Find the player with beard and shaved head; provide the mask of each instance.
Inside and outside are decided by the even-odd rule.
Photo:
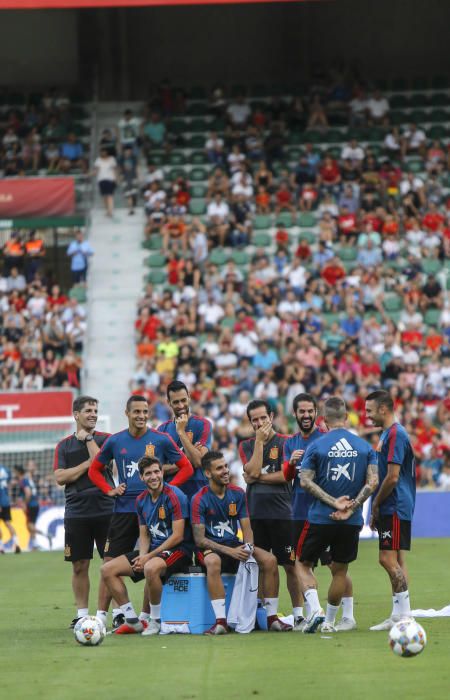
[[[162,424],[156,429],[160,432],[167,433],[190,461],[194,469],[192,477],[180,487],[190,500],[197,491],[208,483],[201,467],[202,456],[211,448],[212,433],[211,424],[206,418],[191,414],[190,409],[191,399],[186,385],[182,381],[174,380],[167,386],[167,399],[174,415],[173,419]],[[169,484],[172,480],[177,469],[169,465],[165,470],[165,479]]]

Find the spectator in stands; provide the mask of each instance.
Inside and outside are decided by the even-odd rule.
[[[133,115],[132,109],[126,109],[123,116],[118,123],[118,134],[121,151],[127,146],[132,148],[135,153],[138,147],[141,124],[141,120]]]
[[[242,95],[236,97],[236,99],[228,105],[226,112],[231,128],[239,130],[244,130],[248,123],[252,111]]]
[[[115,157],[110,156],[106,148],[102,148],[99,155],[94,162],[94,173],[96,177],[101,197],[102,196],[107,217],[112,217],[114,206],[114,194],[116,187],[118,169],[118,165]]]
[[[217,132],[212,131],[209,136],[205,144],[205,148],[206,152],[209,162],[217,166],[221,166],[221,167],[225,165],[224,142],[222,138],[218,136]]]
[[[376,90],[367,102],[368,122],[370,126],[377,125],[387,126],[389,123],[389,114],[390,108],[389,103],[386,97],[383,97],[380,91]]]
[[[166,127],[159,113],[155,111],[152,111],[147,121],[145,121],[142,127],[143,146],[149,156],[152,149],[162,149],[167,147],[166,137],[167,139]],[[128,144],[132,149],[134,144]]]
[[[74,132],[70,132],[68,135],[66,140],[61,144],[60,153],[61,159],[59,165],[60,169],[65,173],[68,173],[75,168],[82,170],[84,172],[86,169],[86,161],[84,157],[83,148],[81,143]]]
[[[78,230],[75,235],[75,239],[68,245],[67,254],[71,260],[71,266],[72,280],[74,284],[82,284],[86,282],[89,258],[94,254],[94,252],[89,242],[84,240],[83,234],[81,230]]]
[[[3,247],[3,255],[6,273],[10,272],[14,268],[22,270],[24,265],[24,260],[25,250],[20,236],[17,231],[12,231],[9,239],[7,239]]]
[[[401,152],[402,157],[416,153],[420,155],[422,158],[425,157],[426,151],[426,135],[424,130],[417,127],[416,123],[411,123],[407,129],[402,133]]]
[[[322,129],[326,129],[329,125],[327,116],[325,108],[318,93],[315,93],[312,98],[309,104],[308,115],[307,127],[308,129],[317,127]]]
[[[28,240],[24,243],[25,253],[25,273],[27,282],[31,282],[42,267],[43,260],[45,256],[45,248],[43,239],[36,235],[36,230],[31,230],[28,235]]]

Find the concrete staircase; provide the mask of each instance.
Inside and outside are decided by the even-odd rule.
[[[88,326],[84,357],[84,375],[82,391],[99,399],[99,413],[110,416],[112,432],[126,427],[126,420],[124,416],[125,403],[129,394],[128,383],[135,369],[136,349],[134,335],[134,324],[136,317],[136,303],[143,289],[144,264],[144,252],[141,246],[144,224],[143,208],[138,208],[134,216],[129,216],[119,193],[113,219],[107,218],[98,195],[91,213],[89,240],[95,253],[91,259],[88,278]],[[97,113],[97,142],[103,129],[116,125],[125,107],[121,105],[100,104]]]

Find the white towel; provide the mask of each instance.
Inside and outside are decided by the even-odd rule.
[[[450,604],[438,610],[434,609],[418,609],[411,611],[411,615],[414,617],[426,618],[441,617],[450,617]]]
[[[241,562],[239,566],[235,581],[227,618],[228,625],[236,630],[236,632],[245,634],[249,633],[254,629],[256,616],[259,570],[257,563],[252,554],[245,562]]]
[[[190,631],[188,623],[178,623],[162,622],[161,625],[160,635],[175,634],[190,634]]]

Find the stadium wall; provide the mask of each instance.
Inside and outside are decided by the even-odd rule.
[[[76,10],[66,10],[64,11],[40,11],[34,12],[2,11],[0,15],[0,63],[3,67],[1,82],[3,86],[11,86],[15,88],[25,87],[57,85],[69,86],[78,82],[78,23]]]

